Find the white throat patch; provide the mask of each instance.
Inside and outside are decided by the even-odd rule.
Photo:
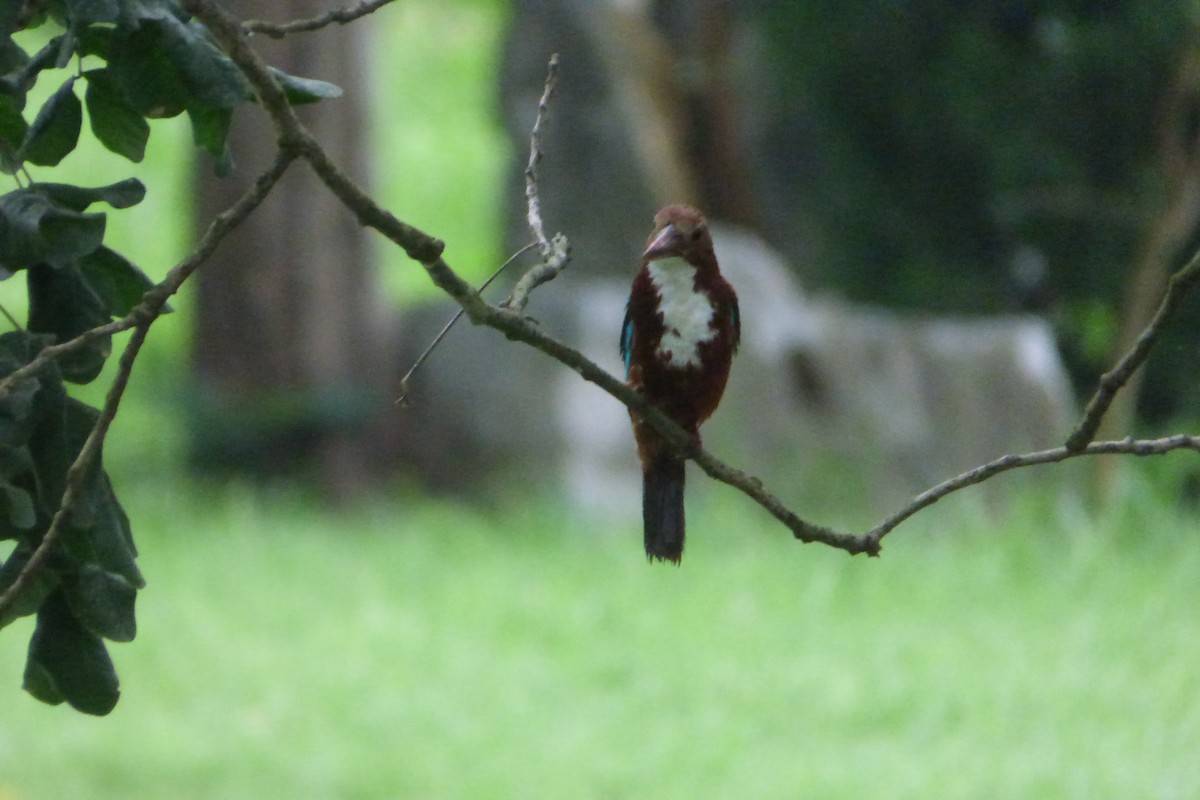
[[[716,332],[711,325],[714,313],[713,306],[707,293],[696,291],[694,284],[696,268],[681,258],[669,257],[650,262],[648,266],[649,275],[660,296],[660,310],[665,329],[657,350],[658,355],[665,358],[670,366],[680,368],[700,365],[699,345],[713,338]]]

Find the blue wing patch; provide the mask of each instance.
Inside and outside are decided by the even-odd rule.
[[[734,334],[732,346],[735,353],[740,343],[741,328],[740,319],[740,312],[738,302],[736,296],[732,300],[731,314],[732,324]]]
[[[619,344],[620,352],[625,369],[625,376],[628,381],[631,365],[633,346],[633,323],[627,310],[623,326]]]

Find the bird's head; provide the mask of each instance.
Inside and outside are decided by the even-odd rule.
[[[645,262],[674,257],[681,258],[696,266],[715,265],[711,238],[706,220],[701,212],[691,206],[671,205],[663,208],[655,216],[655,226],[643,255]]]

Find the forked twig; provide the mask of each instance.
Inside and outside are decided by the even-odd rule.
[[[1104,416],[1117,394],[1139,367],[1145,362],[1167,321],[1177,308],[1189,289],[1200,279],[1200,249],[1187,264],[1170,277],[1156,313],[1130,349],[1113,368],[1102,376],[1094,393],[1087,405],[1081,420],[1065,442],[1066,449],[1072,452],[1079,452],[1093,440]]]
[[[541,252],[542,261],[530,269],[517,281],[509,297],[501,306],[519,313],[523,311],[533,290],[556,277],[568,265],[570,258],[570,247],[567,238],[559,232],[551,239],[547,238],[541,212],[537,171],[537,166],[543,156],[541,145],[541,131],[549,111],[549,103],[556,87],[559,63],[559,58],[556,52],[549,59],[547,73],[530,137],[530,151],[525,172],[525,190],[527,209],[527,221]]]
[[[530,152],[525,172],[525,192],[527,208],[527,222],[534,240],[508,259],[480,288],[480,293],[515,259],[535,246],[541,251],[542,261],[529,270],[517,281],[509,297],[500,306],[519,312],[523,310],[533,289],[553,279],[569,262],[569,242],[560,232],[551,240],[547,239],[541,213],[536,166],[542,158],[541,141],[541,130],[549,111],[549,103],[557,83],[558,55],[552,54],[548,63],[547,75],[530,135]],[[406,408],[410,378],[467,310],[461,308],[437,335],[401,380],[401,393],[395,404]]]

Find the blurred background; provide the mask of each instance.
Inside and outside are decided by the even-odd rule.
[[[274,62],[345,85],[345,97],[306,111],[308,121],[348,169],[399,215],[449,242],[448,262],[478,280],[527,241],[521,171],[549,52],[562,54],[562,78],[546,134],[541,184],[547,225],[570,236],[576,257],[570,271],[531,310],[547,329],[616,370],[612,336],[653,210],[669,202],[693,202],[715,220],[724,267],[741,291],[748,337],[730,397],[708,434],[731,458],[814,488],[805,502],[881,510],[922,487],[1004,452],[1048,446],[1060,440],[1094,381],[1145,325],[1172,269],[1190,254],[1198,213],[1196,24],[1191,3],[735,3],[715,2],[466,2],[436,13],[416,3],[357,25],[260,45]],[[303,479],[340,501],[402,478],[438,491],[475,492],[519,471],[552,483],[583,504],[621,507],[638,492],[621,408],[545,360],[464,324],[417,376],[410,411],[393,408],[398,378],[453,311],[394,249],[362,230],[310,176],[298,170],[255,218],[230,239],[191,290],[176,411],[188,463],[199,471]],[[1192,300],[1146,370],[1112,411],[1105,436],[1164,429],[1189,422],[1198,373]],[[233,136],[239,175],[224,181],[195,166],[189,214],[201,224],[232,201],[270,155],[265,123],[247,112]],[[277,19],[319,12],[320,4],[279,3],[240,8],[245,15]],[[436,42],[391,44],[392,27],[440,31]]]
[[[414,377],[409,409],[395,406],[400,378],[453,312],[414,263],[357,224],[305,170],[298,167],[200,272],[152,332],[106,449],[106,462],[133,521],[148,578],[138,643],[114,651],[127,691],[110,721],[81,720],[18,695],[20,634],[1,647],[0,797],[259,797],[669,797],[740,793],[758,797],[1193,797],[1200,788],[1200,671],[1195,668],[1200,560],[1195,551],[1195,458],[1078,463],[1010,476],[935,509],[894,534],[880,564],[799,547],[743,498],[691,474],[689,554],[679,572],[640,563],[637,471],[624,408],[551,361],[463,321]],[[528,313],[614,372],[625,295],[656,208],[673,201],[699,205],[713,222],[721,266],[740,293],[745,338],[724,403],[704,433],[716,454],[758,475],[800,514],[822,523],[865,527],[917,490],[1002,454],[1059,445],[1098,378],[1148,322],[1169,276],[1195,249],[1200,211],[1200,10],[1192,0],[753,0],[399,0],[355,24],[254,43],[281,69],[342,85],[345,96],[300,111],[337,160],[398,217],[446,241],[446,261],[478,284],[527,240],[522,169],[550,53],[562,64],[544,135],[540,182],[546,228],[572,240],[570,269],[535,294]],[[234,121],[234,176],[217,180],[181,120],[156,120],[145,162],[132,169],[150,188],[142,206],[108,215],[116,248],[157,278],[184,256],[201,227],[240,193],[270,156],[274,136],[251,108]],[[1191,431],[1200,381],[1200,297],[1191,297],[1106,422],[1103,438]],[[132,167],[91,144],[63,162],[82,185],[128,178]],[[226,5],[240,17],[283,21],[326,11],[316,0],[239,0]],[[20,306],[20,287],[0,286],[7,307]],[[519,263],[487,295],[499,302]],[[108,385],[103,378],[83,392],[98,401]]]

